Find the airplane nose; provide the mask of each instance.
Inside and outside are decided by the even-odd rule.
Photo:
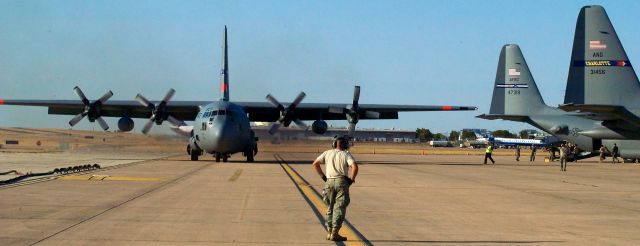
[[[238,134],[238,129],[226,119],[220,119],[214,121],[211,129],[213,140],[213,147],[217,152],[226,153],[231,152],[236,139],[235,139]]]

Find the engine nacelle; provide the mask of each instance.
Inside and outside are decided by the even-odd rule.
[[[123,117],[118,120],[118,126],[119,130],[123,132],[127,132],[131,131],[134,127],[134,121],[129,117]]]
[[[317,120],[313,122],[312,127],[312,131],[317,134],[324,134],[328,129],[328,124],[323,120]]]

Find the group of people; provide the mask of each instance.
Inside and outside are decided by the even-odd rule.
[[[489,160],[494,164],[496,163],[495,162],[492,157],[492,153],[494,148],[493,143],[489,143],[486,148],[485,153],[484,164],[487,164],[487,160]],[[532,145],[531,149],[530,160],[531,162],[535,161],[536,153],[538,148],[534,145]],[[516,160],[519,161],[521,154],[521,150],[520,146],[516,146]]]
[[[531,162],[535,161],[536,154],[537,150],[537,148],[534,144],[531,148],[530,160]],[[516,161],[518,161],[520,160],[521,152],[521,148],[520,146],[516,146]]]
[[[600,154],[599,156],[600,158],[600,163],[604,161],[607,153],[610,153],[612,157],[612,162],[613,164],[617,163],[615,162],[620,163],[620,160],[617,158],[621,156],[620,155],[619,149],[616,143],[615,142],[612,149],[610,152],[606,146],[602,145],[599,150]]]

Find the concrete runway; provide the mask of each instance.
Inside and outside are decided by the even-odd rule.
[[[149,161],[114,169],[63,177],[51,181],[0,189],[0,245],[84,245],[88,244],[165,245],[209,245],[213,244],[276,245],[335,244],[325,240],[320,209],[316,205],[312,188],[318,191],[323,183],[309,164],[318,154],[300,153],[280,153],[281,161],[276,160],[273,153],[260,153],[253,164],[243,163],[240,155],[233,156],[230,163],[214,163],[209,156],[198,162],[190,162],[187,155]],[[640,166],[633,164],[614,165],[585,162],[569,165],[567,172],[561,172],[556,162],[551,165],[541,162],[515,162],[512,157],[496,157],[497,165],[482,165],[480,156],[359,155],[355,157],[361,165],[357,181],[351,188],[352,201],[346,216],[353,230],[347,244],[404,245],[410,244],[445,245],[630,245],[640,243]]]

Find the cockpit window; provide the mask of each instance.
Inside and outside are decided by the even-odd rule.
[[[232,111],[224,110],[216,110],[208,109],[206,112],[202,113],[201,117],[204,118],[211,118],[212,121],[214,119],[212,118],[218,115],[226,115],[231,117],[233,114],[233,112]]]

